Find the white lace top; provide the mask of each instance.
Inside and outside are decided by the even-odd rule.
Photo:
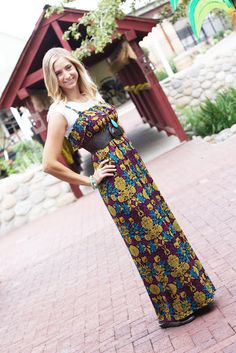
[[[76,102],[70,101],[66,102],[52,103],[50,107],[49,108],[47,116],[47,120],[49,120],[52,113],[58,113],[62,114],[65,118],[67,122],[67,128],[65,134],[66,138],[68,136],[75,122],[78,117],[77,113],[71,109],[70,108],[76,109],[78,111],[84,111],[99,103],[100,102],[104,102],[103,98],[102,97],[98,92],[95,97],[85,102]],[[71,107],[69,108],[65,107],[67,106]]]

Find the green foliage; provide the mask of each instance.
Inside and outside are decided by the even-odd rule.
[[[171,21],[169,22],[173,23],[173,24],[177,22],[179,18],[181,18],[186,17],[186,13],[188,4],[190,1],[191,0],[183,0],[178,6],[176,10],[174,11],[169,5],[165,5],[162,10],[160,15],[160,19],[162,20],[167,18]]]
[[[79,23],[73,23],[64,34],[63,38],[67,40],[73,38],[77,40],[81,37],[80,30],[80,26],[85,26],[86,30],[86,37],[82,41],[79,48],[74,51],[74,55],[79,59],[82,59],[84,57],[90,56],[92,52],[101,53],[107,44],[112,42],[114,38],[121,37],[117,30],[117,20],[122,19],[125,15],[121,8],[121,6],[124,0],[100,0],[97,6],[96,10],[91,11],[86,14],[80,19]],[[76,0],[63,0],[59,6],[54,6],[47,8],[45,16],[49,17],[51,14],[61,12],[64,4],[75,1]]]
[[[190,132],[190,134],[194,135],[198,135],[203,137],[214,134],[218,133],[222,130],[230,127],[236,123],[236,89],[232,88],[228,88],[217,95],[213,101],[208,98],[201,104],[199,108],[193,109],[189,107],[179,108],[179,111],[184,115],[186,119],[184,125],[185,130]]]
[[[219,41],[224,38],[224,31],[222,31],[224,30],[220,31],[213,36],[213,39],[217,41]]]
[[[83,16],[78,23],[73,23],[64,33],[63,37],[66,41],[73,37],[76,40],[80,39],[81,35],[80,30],[80,26],[83,25],[86,27],[86,37],[82,41],[79,48],[75,50],[74,54],[78,59],[82,59],[84,57],[90,56],[92,52],[99,53],[103,52],[104,49],[107,44],[112,42],[113,38],[119,38],[120,34],[117,30],[117,20],[122,19],[125,15],[122,9],[122,5],[128,1],[126,0],[100,0],[95,10],[89,12]],[[164,8],[162,18],[170,17],[168,15],[174,16],[173,18],[178,18],[186,15],[186,6],[189,0],[183,0],[175,12],[175,14],[168,5],[166,12]],[[59,5],[53,6],[48,6],[45,13],[45,17],[49,17],[55,13],[62,13],[66,4],[75,2],[77,0],[62,0]],[[140,0],[132,0],[130,7],[135,14],[135,6]],[[147,5],[151,0],[146,0]]]
[[[16,158],[13,164],[17,172],[22,172],[32,165],[36,164],[40,164],[42,161],[42,148],[41,144],[35,141],[21,141],[14,145],[13,150],[16,154]]]
[[[215,44],[217,43],[224,38],[229,35],[232,31],[231,30],[227,30],[225,31],[221,31],[217,33],[213,36],[213,43]]]
[[[176,73],[177,72],[177,68],[172,58],[171,60],[170,58],[169,63],[172,69],[173,73]]]
[[[100,0],[97,10],[89,12],[87,15],[83,16],[78,25],[85,25],[87,33],[87,38],[83,40],[79,48],[75,52],[76,57],[81,59],[84,55],[89,56],[93,50],[96,54],[102,52],[105,47],[108,43],[112,43],[112,41],[115,37],[119,37],[119,33],[117,31],[117,24],[116,20],[120,19],[124,17],[124,13],[120,8],[122,1],[120,0],[110,1],[104,0]]]
[[[11,160],[0,160],[0,178],[3,178],[8,176],[17,172],[13,164],[13,161]]]
[[[122,5],[129,2],[126,0],[99,0],[98,4],[96,9],[85,14],[79,21],[79,23],[73,23],[64,33],[64,39],[68,40],[72,38],[76,40],[80,39],[81,35],[80,30],[82,25],[86,27],[86,35],[80,44],[80,47],[74,52],[75,56],[81,59],[86,56],[90,56],[92,52],[99,53],[103,52],[104,49],[108,43],[111,43],[114,38],[119,38],[120,34],[117,30],[117,20],[122,19],[125,15],[122,9]],[[162,20],[168,18],[174,24],[179,18],[186,17],[187,7],[190,1],[191,0],[182,0],[175,12],[169,4],[163,7],[158,19]],[[77,2],[79,6],[79,1],[75,0],[62,0],[57,6],[48,6],[44,15],[48,17],[55,13],[60,13],[64,11],[64,7],[69,3]],[[135,6],[140,0],[132,0],[130,7],[135,13]],[[146,0],[147,4],[153,1],[151,0]]]
[[[167,78],[168,76],[168,75],[165,70],[155,70],[155,74],[159,82],[160,81],[161,81]]]
[[[0,164],[1,176],[8,176],[12,174],[17,173],[23,172],[29,167],[36,164],[41,164],[42,160],[42,152],[43,148],[42,147],[38,142],[34,141],[25,141],[25,140],[19,142],[12,147],[12,151],[16,152],[16,156],[15,160],[5,161],[7,160],[0,160]]]
[[[155,74],[159,82],[160,81],[161,81],[167,78],[168,76],[167,72],[163,69],[164,70],[155,70]],[[175,64],[173,60],[171,59],[170,58],[169,63],[172,69],[173,73],[176,73],[177,71],[176,65]]]

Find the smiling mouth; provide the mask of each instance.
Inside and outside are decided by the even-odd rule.
[[[71,79],[70,81],[66,81],[63,83],[68,84],[74,83],[75,79]]]

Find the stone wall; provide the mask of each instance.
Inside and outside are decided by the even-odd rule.
[[[193,107],[198,106],[206,97],[213,99],[219,91],[228,87],[236,87],[236,34],[233,33],[213,47],[204,55],[199,56],[191,67],[179,72],[172,77],[160,82],[169,100],[177,114],[179,116],[178,106],[184,106],[188,105]]]
[[[16,174],[4,179],[0,180],[0,235],[4,234],[9,231],[53,211],[76,200],[75,196],[72,192],[69,184],[61,181],[54,177],[43,172],[41,166],[36,166],[22,174]]]

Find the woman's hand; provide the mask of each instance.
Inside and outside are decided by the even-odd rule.
[[[116,166],[112,164],[107,164],[109,161],[109,159],[105,159],[107,160],[102,161],[98,167],[96,169],[93,176],[96,181],[97,185],[98,184],[106,177],[109,176],[113,176],[116,170]]]

